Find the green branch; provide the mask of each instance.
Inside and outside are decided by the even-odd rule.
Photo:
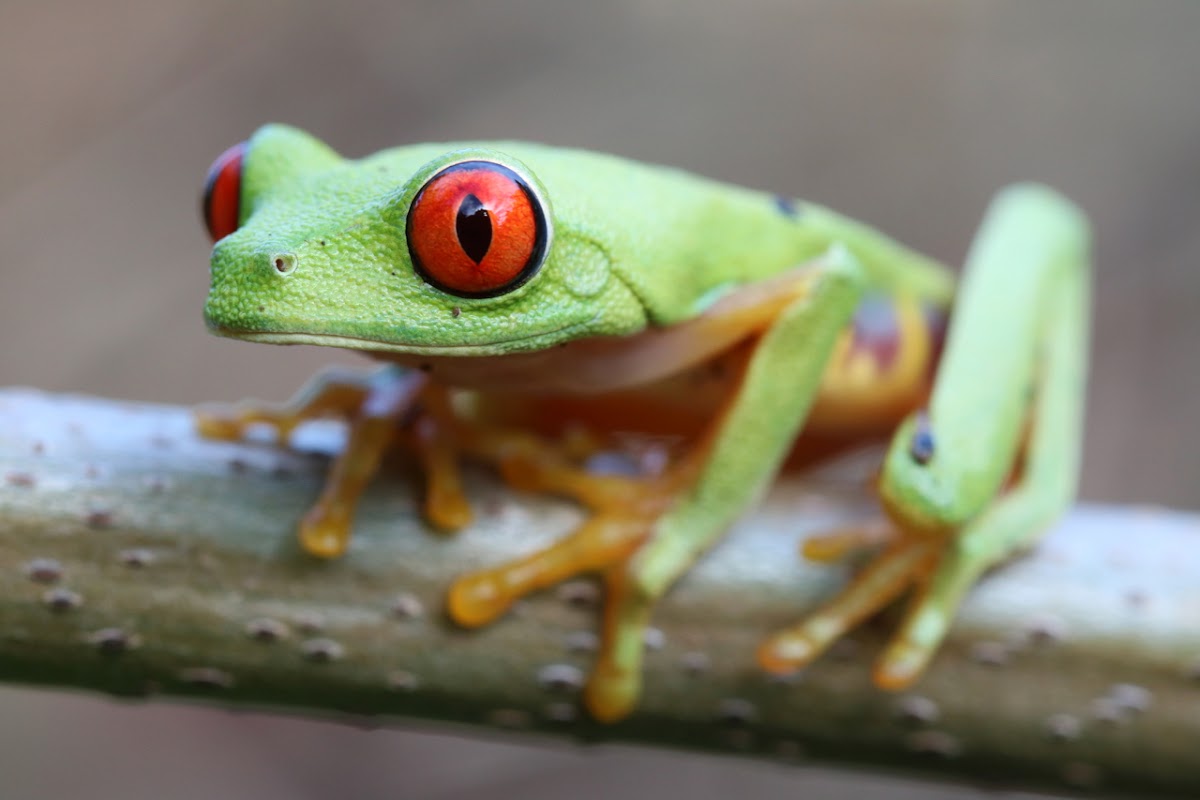
[[[1034,555],[997,572],[973,592],[935,666],[914,692],[896,697],[871,688],[868,666],[890,624],[874,624],[793,681],[769,679],[753,663],[754,644],[769,631],[795,620],[844,580],[844,570],[801,563],[795,545],[805,534],[873,513],[856,483],[825,477],[785,483],[670,595],[655,615],[658,635],[649,643],[645,697],[635,716],[614,727],[595,726],[578,712],[577,694],[594,646],[596,590],[578,581],[524,602],[503,621],[478,633],[457,630],[443,619],[442,594],[454,574],[520,554],[566,531],[579,517],[570,503],[513,496],[482,471],[468,474],[479,520],[456,537],[431,535],[418,517],[410,476],[399,466],[376,482],[362,506],[350,555],[337,563],[317,563],[298,552],[291,531],[319,488],[326,459],[315,453],[198,441],[185,409],[10,391],[0,392],[0,679],[135,695],[202,697],[219,704],[462,723],[473,729],[498,726],[590,740],[623,740],[779,759],[836,762],[1022,787],[1200,796],[1200,522],[1196,517],[1149,509],[1083,508],[1073,513]],[[328,448],[332,431],[315,428],[301,444]]]

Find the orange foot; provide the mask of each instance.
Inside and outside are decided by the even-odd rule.
[[[457,623],[466,627],[484,626],[502,615],[518,598],[583,573],[598,573],[606,584],[604,618],[597,664],[585,690],[584,703],[599,721],[611,721],[627,715],[639,695],[641,679],[640,658],[651,602],[630,577],[629,565],[652,535],[655,525],[679,494],[695,480],[703,461],[697,452],[655,476],[635,477],[589,474],[559,450],[518,435],[482,434],[467,445],[475,454],[498,463],[505,481],[519,490],[546,492],[574,498],[592,512],[589,518],[568,535],[538,551],[508,563],[460,576],[449,590],[449,613]]]
[[[439,527],[457,527],[469,521],[470,513],[455,470],[440,439],[421,435],[429,414],[422,408],[441,401],[422,373],[388,367],[366,374],[332,370],[317,375],[287,403],[278,406],[243,404],[229,408],[197,409],[196,426],[203,437],[225,440],[239,440],[253,424],[270,426],[285,443],[299,424],[312,419],[334,417],[345,419],[348,425],[347,443],[332,465],[319,498],[298,526],[300,543],[306,552],[325,559],[341,556],[348,546],[356,505],[367,484],[377,470],[385,450],[399,437],[406,440],[426,465],[429,483],[427,506],[435,505],[437,513],[430,516]]]
[[[902,533],[890,523],[882,522],[839,531],[808,540],[802,549],[805,556],[813,561],[832,562],[867,547],[883,545],[882,549],[843,591],[795,626],[776,633],[760,646],[757,657],[762,667],[772,674],[789,674],[812,662],[840,637],[911,589],[916,589],[913,605],[899,630],[878,661],[873,680],[881,689],[894,690],[906,688],[920,676],[944,635],[958,598],[969,583],[933,579],[946,576],[954,555],[945,538]]]

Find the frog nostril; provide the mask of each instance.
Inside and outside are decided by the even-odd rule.
[[[289,253],[280,253],[272,256],[271,259],[272,266],[277,274],[284,275],[288,274],[294,271],[296,267],[296,257]]]

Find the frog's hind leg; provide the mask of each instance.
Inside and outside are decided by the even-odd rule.
[[[998,199],[974,249],[928,413],[912,416],[895,436],[882,476],[881,495],[896,529],[896,539],[840,595],[795,627],[777,633],[760,648],[759,660],[767,670],[784,674],[808,664],[839,635],[912,588],[911,607],[875,669],[875,682],[883,688],[900,689],[916,681],[943,639],[962,597],[985,571],[1031,545],[1073,499],[1079,464],[1086,358],[1088,280],[1085,224],[1072,206],[1042,187],[1015,187]]]
[[[346,444],[334,460],[319,498],[298,526],[300,543],[308,553],[325,559],[342,555],[348,545],[356,505],[370,478],[375,474],[385,451],[393,441],[399,426],[416,405],[427,383],[423,374],[387,366],[369,374],[353,373],[343,370],[330,370],[317,375],[286,404],[276,406],[244,403],[227,410],[210,408],[197,411],[197,425],[201,434],[210,438],[231,440],[241,438],[252,425],[266,425],[274,428],[282,440],[287,441],[296,427],[307,420],[325,417],[345,418],[348,427]],[[438,475],[446,473],[444,469],[431,476],[431,484]],[[447,494],[453,500],[453,486]]]

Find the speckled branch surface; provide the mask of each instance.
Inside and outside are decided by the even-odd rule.
[[[185,696],[215,703],[465,724],[464,731],[496,726],[587,740],[622,740],[789,760],[912,771],[972,782],[1112,794],[1200,796],[1200,519],[1151,509],[1080,508],[1034,554],[989,577],[971,596],[936,666],[912,693],[897,696],[877,692],[868,681],[870,660],[890,626],[882,619],[794,680],[768,679],[753,663],[754,644],[767,632],[794,620],[845,580],[845,569],[804,564],[795,548],[803,535],[874,513],[858,484],[835,475],[784,482],[659,608],[648,647],[645,697],[636,715],[615,727],[593,725],[577,710],[577,694],[595,645],[595,586],[578,580],[523,602],[507,619],[481,632],[458,631],[443,618],[442,593],[454,574],[521,554],[569,529],[579,514],[568,502],[514,496],[481,470],[468,474],[478,520],[454,537],[430,534],[416,512],[412,475],[400,464],[376,481],[362,505],[351,553],[340,562],[320,563],[298,552],[292,530],[320,486],[333,431],[317,427],[290,452],[268,444],[222,444],[197,439],[186,409],[0,390],[0,679],[105,691],[124,696]]]

